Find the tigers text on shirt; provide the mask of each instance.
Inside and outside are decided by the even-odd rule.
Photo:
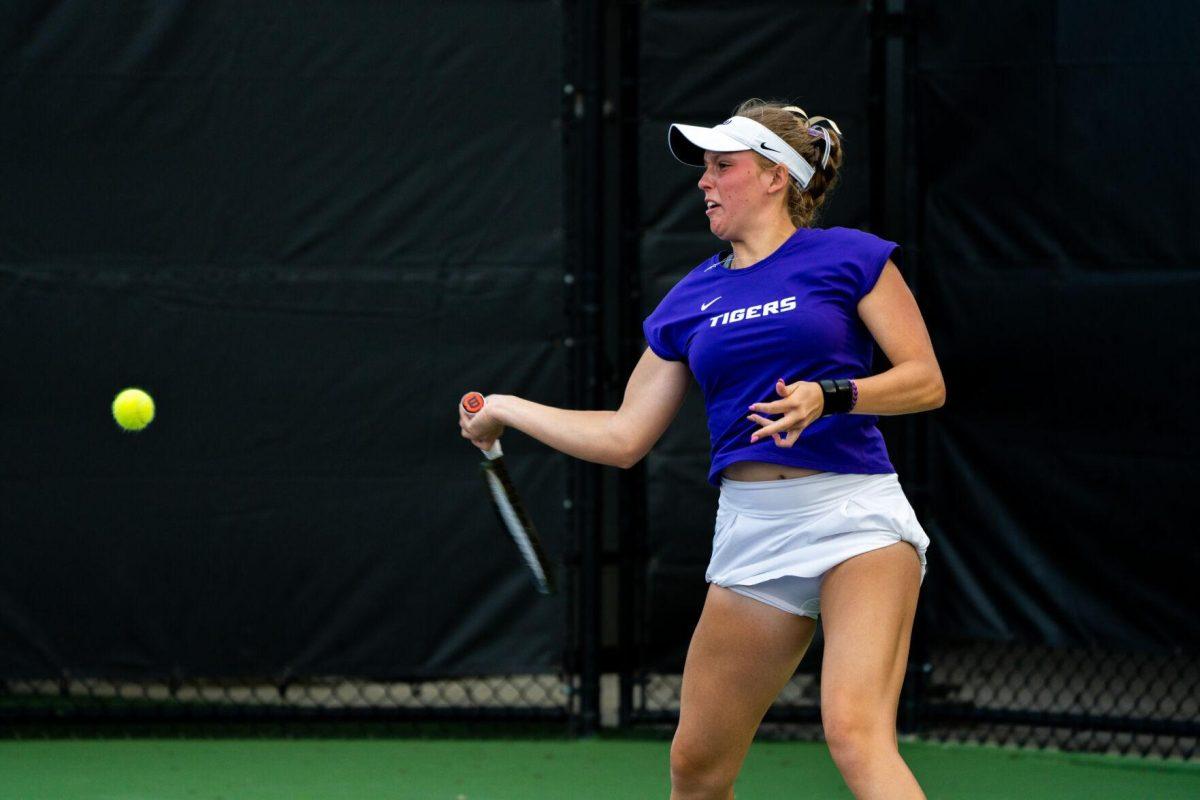
[[[771,301],[766,303],[745,308],[736,309],[711,318],[710,326],[714,327],[719,324],[726,324],[730,322],[737,322],[747,319],[752,319],[758,316],[766,316],[773,313],[792,311],[796,309],[796,296]]]

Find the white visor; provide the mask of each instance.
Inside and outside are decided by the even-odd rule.
[[[751,150],[776,163],[783,164],[802,189],[806,188],[816,170],[781,138],[769,129],[756,121],[745,117],[735,116],[711,128],[681,124],[672,124],[669,129],[668,140],[669,147],[674,156],[684,164],[704,167],[704,151],[727,152]]]

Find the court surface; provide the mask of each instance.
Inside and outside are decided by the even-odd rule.
[[[57,739],[0,741],[0,797],[27,800],[352,800],[489,800],[667,798],[669,741],[602,739],[577,740],[363,739]],[[1200,764],[1146,760],[1131,757],[1064,754],[967,745],[902,743],[901,751],[931,798],[1098,800],[1193,800],[1200,797]],[[736,787],[737,800],[850,797],[822,743],[765,741],[754,743]]]

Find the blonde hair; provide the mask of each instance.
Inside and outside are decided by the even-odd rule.
[[[788,213],[792,223],[798,227],[812,227],[825,200],[837,184],[844,153],[841,133],[835,122],[824,117],[810,117],[799,107],[781,102],[751,98],[741,103],[734,111],[734,116],[741,116],[757,121],[778,135],[814,168],[815,172],[807,187],[802,189],[794,180],[789,180],[786,201]],[[775,163],[757,153],[753,153],[764,170],[773,167]],[[826,141],[819,128],[828,132],[830,149],[825,167],[821,166],[826,156]]]

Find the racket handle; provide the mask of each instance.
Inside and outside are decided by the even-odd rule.
[[[485,399],[483,395],[478,392],[473,391],[465,394],[461,402],[461,406],[468,417],[472,417],[483,409],[485,404]],[[490,460],[494,460],[501,457],[503,453],[498,437],[489,449],[483,451],[485,456]]]

